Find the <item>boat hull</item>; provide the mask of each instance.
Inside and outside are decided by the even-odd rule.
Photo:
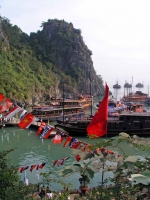
[[[150,113],[140,113],[134,112],[136,113],[130,112],[126,112],[117,117],[109,117],[107,127],[107,135],[111,136],[116,135],[117,135],[121,132],[125,132],[130,134],[131,135],[136,135],[149,136],[150,134]],[[59,122],[55,125],[56,129],[59,128],[60,128],[68,133],[70,134],[68,135],[75,135],[82,136],[87,135],[87,127],[90,122],[90,120],[84,121],[83,120],[79,121],[73,120],[75,121],[71,121],[64,123],[60,122],[62,121],[56,121]]]
[[[117,129],[109,129],[108,127],[107,135],[110,136],[115,136],[122,132],[129,133],[127,134],[133,135],[146,136],[150,136],[150,128],[144,129],[125,129],[121,128]],[[61,129],[68,133],[69,135],[74,136],[87,136],[88,134],[86,130],[86,128],[77,127],[73,126],[68,126],[61,124],[56,124],[55,127],[57,129]]]
[[[107,134],[109,136],[113,136],[117,135],[122,132],[128,133],[128,134],[132,135],[149,136],[150,134],[150,128],[144,129],[125,129],[121,128],[123,129],[119,128],[121,129],[108,129]],[[69,135],[74,136],[87,136],[88,134],[86,130],[86,128],[81,128],[73,126],[74,127],[64,125],[62,124],[56,124],[55,127],[57,129],[61,129],[67,132]]]

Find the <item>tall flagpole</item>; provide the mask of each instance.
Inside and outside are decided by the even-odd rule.
[[[26,170],[24,170],[24,183],[26,186]]]

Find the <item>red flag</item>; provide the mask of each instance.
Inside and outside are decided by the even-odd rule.
[[[53,164],[53,168],[56,164],[58,166],[63,165],[64,161],[68,159],[70,157],[65,157],[67,158],[63,158],[60,160],[55,160]]]
[[[68,145],[72,138],[71,136],[68,136],[63,146],[64,147],[66,147]]]
[[[46,124],[45,122],[41,122],[40,127],[39,126],[38,130],[36,134],[37,136],[40,135],[40,134],[44,128],[45,128]]]
[[[75,157],[78,163],[81,159],[80,155],[76,155]]]
[[[62,135],[56,134],[54,138],[52,140],[54,144],[58,144],[62,143],[62,142],[64,138],[62,137],[60,136]]]
[[[22,173],[25,169],[23,166],[20,170],[20,173]]]
[[[69,144],[69,147],[72,148],[77,149],[80,145],[82,142],[74,138],[72,138]]]
[[[6,98],[2,106],[0,106],[0,114],[4,113],[7,109],[11,107],[13,103],[12,102],[11,100],[7,99]]]
[[[29,114],[26,114],[24,118],[19,122],[18,126],[23,129],[24,129],[30,125],[34,120],[34,116],[32,114],[28,113]]]
[[[39,164],[37,164],[36,169],[37,171],[39,168]]]
[[[41,122],[40,127],[39,127],[37,132],[36,135],[36,136],[40,135],[40,134],[44,128],[45,128],[46,124],[45,122]]]
[[[47,163],[41,163],[43,164],[39,165],[39,168],[42,169],[45,165]]]
[[[6,97],[2,94],[0,94],[0,102],[4,100],[5,98]]]
[[[87,127],[87,131],[88,135],[91,135],[95,137],[100,137],[106,134],[107,132],[107,128],[108,112],[108,100],[109,92],[109,88],[106,83],[106,88],[105,95],[102,101],[99,106],[98,110],[95,114],[90,123]]]
[[[30,169],[31,173],[35,167],[36,167],[36,165],[32,165]]]
[[[46,125],[46,126],[43,131],[40,137],[41,139],[45,138],[43,139],[47,139],[51,133],[54,129],[55,128],[49,125]]]
[[[40,135],[41,131],[42,133],[43,127],[41,125],[38,129],[38,130],[36,134],[36,136]]]

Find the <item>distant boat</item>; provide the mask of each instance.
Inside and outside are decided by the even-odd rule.
[[[124,88],[132,88],[132,84],[130,84],[126,82],[124,85]]]
[[[117,82],[114,86],[113,84],[113,88],[116,89],[120,89],[121,87]]]
[[[145,86],[141,83],[137,83],[136,86],[137,87],[139,88],[143,88]]]
[[[130,93],[127,95],[123,97],[124,101],[139,102],[145,102],[147,100],[148,94],[142,93],[141,91],[137,91],[134,93]]]
[[[44,121],[48,121],[48,120],[52,121],[56,121],[58,119],[62,119],[70,117],[79,117],[83,115],[84,115],[84,109],[85,109],[92,106],[90,105],[93,105],[93,97],[87,97],[83,96],[85,97],[81,99],[70,99],[60,100],[60,101],[56,103],[57,102],[51,102],[50,105],[34,106],[31,113],[36,117],[43,120]]]

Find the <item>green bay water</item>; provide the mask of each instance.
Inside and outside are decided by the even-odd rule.
[[[64,142],[61,144],[53,144],[52,140],[53,136],[48,139],[40,139],[39,136],[36,136],[36,130],[30,128],[23,130],[16,126],[14,127],[5,127],[0,129],[0,150],[8,150],[12,148],[18,148],[9,154],[10,163],[17,167],[30,166],[26,171],[26,173],[29,183],[39,183],[36,174],[36,168],[31,173],[29,170],[31,165],[40,164],[46,162],[46,164],[43,168],[38,170],[38,173],[45,172],[53,171],[53,170],[57,171],[65,166],[72,165],[73,163],[77,163],[75,157],[72,153],[72,150],[68,147],[63,147]],[[80,176],[76,173],[64,179],[65,182],[70,183],[74,185],[74,189],[79,189],[79,182],[78,180]],[[101,183],[101,170],[99,173],[95,173],[94,178],[91,180],[90,187],[95,187]],[[139,151],[135,148],[128,146],[126,147],[126,144],[121,144],[121,148],[125,147],[128,154],[139,155]],[[57,166],[53,168],[53,164],[54,160],[61,159],[65,157],[69,157],[69,159],[65,161],[63,166],[57,167]],[[86,137],[74,137],[88,144],[92,144],[95,140],[91,141]],[[62,189],[59,184],[51,183],[51,190],[58,190]],[[113,176],[112,172],[105,173],[105,177]],[[23,181],[24,173],[17,172]],[[145,155],[148,153],[140,151],[140,155]],[[39,181],[41,181],[41,176],[39,176]]]
[[[46,163],[46,164],[43,168],[38,170],[38,175],[42,172],[47,172],[55,170],[56,171],[62,168],[67,165],[71,165],[76,162],[75,157],[72,153],[72,150],[68,147],[63,147],[64,142],[60,144],[53,144],[52,140],[54,136],[53,136],[48,139],[40,139],[40,137],[36,135],[36,130],[30,128],[23,130],[16,126],[17,127],[5,127],[1,129],[0,130],[0,150],[8,150],[13,148],[17,149],[9,154],[9,158],[12,160],[9,162],[18,168],[29,166],[29,167],[26,171],[27,177],[29,181],[29,183],[38,183],[38,180],[36,174],[36,169],[33,170],[33,172],[30,172],[30,166],[36,164]],[[73,187],[77,189],[79,188],[79,174],[75,174],[63,180],[66,182],[71,183],[75,186]],[[53,167],[53,163],[55,159],[56,160],[64,158],[65,157],[69,157],[69,159],[65,161],[63,166],[56,167],[58,166]],[[59,184],[55,184],[53,182],[51,189],[53,190],[57,190],[62,189]],[[78,137],[76,138],[89,144],[88,139],[89,138],[84,137]],[[24,178],[24,173],[20,173],[18,169],[18,173],[23,181]],[[40,182],[41,178],[39,175],[39,180]],[[96,184],[91,184],[92,187]]]

